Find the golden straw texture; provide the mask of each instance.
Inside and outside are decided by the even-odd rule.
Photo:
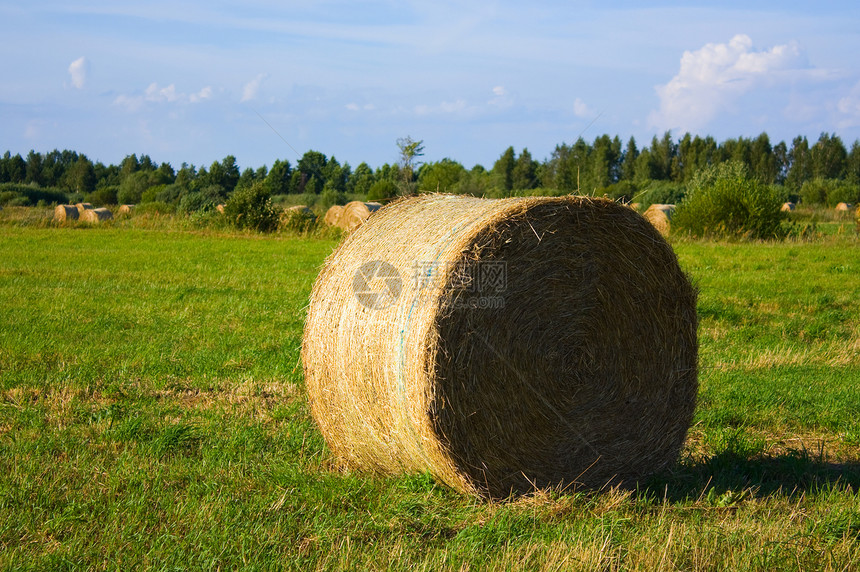
[[[669,245],[639,213],[608,200],[579,197],[487,199],[442,195],[427,195],[400,200],[378,211],[328,258],[313,288],[303,339],[302,358],[312,414],[333,454],[349,469],[389,473],[430,471],[437,479],[464,493],[500,498],[545,487],[600,487],[608,483],[632,483],[675,462],[694,411],[697,389],[696,294]]]
[[[82,212],[80,216],[81,220],[92,223],[96,223],[113,218],[112,212],[105,208],[98,208],[94,209],[87,209]]]
[[[382,206],[380,203],[370,202],[353,201],[346,204],[343,208],[338,217],[336,225],[348,232],[352,232],[370,218],[370,216]]]
[[[325,225],[330,226],[338,226],[339,220],[342,213],[344,207],[339,205],[332,205],[327,211],[323,219]]]
[[[75,205],[57,205],[54,210],[54,221],[60,222],[64,222],[68,220],[77,220],[79,217],[79,212]]]
[[[669,204],[653,204],[648,207],[643,215],[664,237],[668,237],[671,228],[670,223],[675,209],[675,205]]]
[[[81,214],[86,210],[91,210],[95,207],[90,203],[77,203],[75,206],[79,212],[79,214]]]

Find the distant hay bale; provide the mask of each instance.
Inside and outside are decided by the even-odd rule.
[[[222,215],[225,211],[225,204],[217,204],[215,208],[217,212],[221,213]]]
[[[836,211],[845,212],[849,211],[853,209],[853,204],[849,203],[841,202],[836,205],[835,209]]]
[[[79,214],[81,214],[86,210],[90,210],[94,209],[93,205],[90,203],[77,203],[75,206],[79,212]]]
[[[284,209],[279,218],[279,228],[283,230],[289,230],[299,232],[309,232],[314,226],[317,218],[315,213],[308,207],[304,205],[299,205]]]
[[[641,204],[637,202],[633,203],[629,203],[629,207],[637,211],[641,208]]]
[[[68,220],[77,220],[79,217],[79,212],[75,205],[59,205],[55,207],[54,212],[53,220],[57,222],[65,222]]]
[[[337,226],[349,232],[353,231],[364,223],[375,212],[382,206],[380,203],[370,202],[352,201],[345,205],[338,219]]]
[[[782,205],[781,210],[783,212],[792,212],[794,211],[796,207],[795,203],[791,202],[786,202]]]
[[[118,211],[118,215],[126,216],[130,216],[132,214],[136,207],[134,204],[124,204],[119,207]]]
[[[305,205],[297,205],[285,209],[285,213],[294,213],[316,218],[316,216],[312,209]]]
[[[113,218],[112,212],[105,208],[98,208],[94,209],[90,209],[84,210],[80,216],[81,220],[92,223],[97,223],[103,221],[108,220]]]
[[[613,201],[583,197],[486,199],[461,196],[427,195],[400,200],[382,209],[349,236],[325,263],[312,291],[303,338],[302,359],[311,411],[332,453],[348,468],[382,473],[429,472],[437,479],[464,493],[500,498],[545,487],[601,487],[609,483],[633,483],[672,464],[677,458],[694,412],[697,389],[696,294],[669,245],[639,214]]]
[[[675,209],[675,205],[671,204],[651,204],[642,215],[660,232],[660,234],[666,238],[669,234],[671,226],[671,219]]]
[[[343,206],[338,205],[334,205],[328,209],[323,219],[324,223],[328,226],[338,226],[341,215],[343,211]]]

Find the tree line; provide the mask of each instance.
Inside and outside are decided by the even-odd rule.
[[[847,147],[836,134],[824,133],[812,143],[803,136],[772,144],[766,132],[754,138],[739,137],[718,143],[714,138],[686,135],[677,140],[668,132],[640,147],[632,136],[625,143],[617,136],[600,135],[590,142],[580,137],[573,144],[559,143],[548,158],[538,162],[525,147],[519,154],[509,146],[488,170],[480,164],[469,169],[452,159],[421,163],[424,142],[399,138],[400,161],[374,168],[363,162],[354,168],[318,151],[308,151],[294,164],[283,158],[268,166],[241,170],[232,154],[200,168],[184,163],[177,170],[168,163],[156,163],[147,155],[128,155],[117,165],[106,165],[74,151],[29,152],[26,157],[7,151],[0,159],[0,204],[28,204],[86,200],[95,204],[160,203],[188,213],[224,202],[237,189],[258,185],[271,196],[303,194],[310,204],[342,202],[349,195],[378,200],[419,191],[435,191],[497,197],[518,194],[558,194],[577,193],[646,202],[675,202],[681,199],[698,171],[727,162],[743,163],[748,173],[762,184],[778,186],[786,200],[821,203],[838,201],[860,202],[860,140]]]

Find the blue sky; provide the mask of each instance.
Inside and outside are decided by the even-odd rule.
[[[71,3],[35,0],[29,3],[0,1],[0,125],[0,150],[26,155],[29,150],[72,149],[106,163],[116,163],[130,153],[149,154],[154,161],[207,165],[231,153],[243,169],[296,158],[311,148],[355,166],[364,160],[374,167],[398,160],[396,140],[407,135],[425,142],[425,162],[450,157],[470,168],[477,163],[489,168],[508,146],[529,150],[538,161],[547,158],[557,144],[602,135],[635,136],[640,145],[670,129],[677,140],[685,132],[723,139],[767,132],[774,143],[802,134],[814,140],[824,131],[838,134],[848,145],[860,136],[860,4],[845,2],[591,2],[535,1],[455,2],[305,0],[301,2],[258,0],[240,3],[188,0],[137,2],[87,0]]]

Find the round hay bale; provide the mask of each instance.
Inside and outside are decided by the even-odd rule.
[[[676,206],[672,204],[651,204],[642,215],[665,237],[668,237],[671,227],[670,222]]]
[[[77,203],[75,206],[79,212],[80,215],[82,213],[86,210],[93,210],[94,208],[92,204],[90,203]]]
[[[338,219],[337,225],[348,232],[352,232],[370,218],[371,214],[377,211],[382,206],[380,203],[370,202],[352,201],[345,205]]]
[[[795,203],[791,202],[786,202],[782,205],[781,210],[783,212],[792,212],[794,211],[796,207]]]
[[[77,220],[79,217],[79,212],[75,205],[59,205],[55,207],[53,220],[59,222],[65,222],[68,220]]]
[[[697,389],[696,292],[679,266],[672,248],[637,212],[611,201],[584,197],[485,199],[460,196],[426,195],[393,202],[350,235],[327,260],[312,290],[302,347],[302,358],[311,411],[332,453],[349,469],[389,473],[428,471],[458,491],[497,498],[545,487],[601,487],[609,483],[632,483],[672,464],[679,454],[694,411]]]
[[[88,209],[83,211],[80,216],[81,220],[92,223],[97,223],[103,221],[108,220],[113,218],[112,212],[105,208],[98,208],[94,209]]]
[[[299,205],[284,209],[279,218],[279,228],[283,230],[289,230],[297,232],[307,232],[313,229],[316,221],[316,214],[308,207],[303,205]]]
[[[312,209],[305,205],[297,205],[285,209],[285,213],[290,214],[299,214],[305,216],[316,218],[316,216]]]
[[[134,204],[124,204],[119,207],[118,211],[118,215],[126,216],[130,216],[133,212],[135,208],[136,208]]]
[[[850,203],[841,202],[836,205],[835,209],[836,211],[845,212],[852,210],[853,206],[851,203]]]
[[[217,204],[215,208],[217,212],[223,214],[225,209],[225,204]]]
[[[334,205],[328,209],[323,219],[324,223],[328,226],[339,226],[339,221],[344,207],[339,205]]]

